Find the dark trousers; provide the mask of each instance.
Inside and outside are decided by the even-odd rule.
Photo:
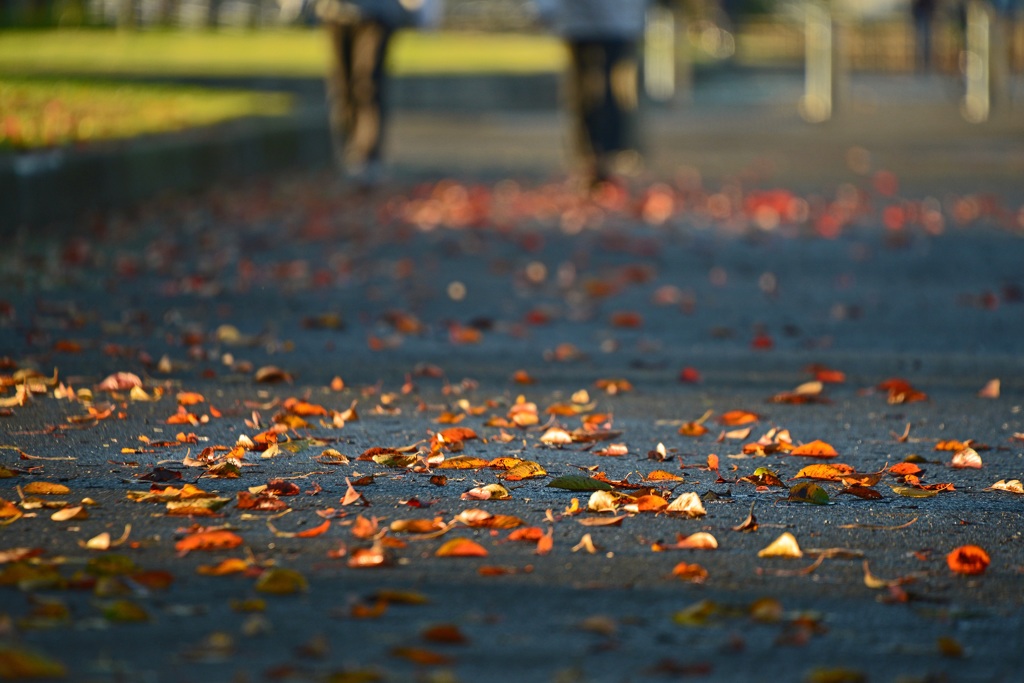
[[[336,160],[343,167],[355,168],[380,159],[385,128],[386,112],[384,97],[384,60],[393,29],[373,20],[350,23],[327,23],[330,46],[330,62],[327,79],[327,92],[331,130]]]
[[[638,69],[637,46],[634,41],[621,39],[568,40],[571,61],[568,93],[574,121],[576,151],[597,181],[604,178],[611,170],[610,166],[619,153],[636,150],[636,122],[638,106]]]

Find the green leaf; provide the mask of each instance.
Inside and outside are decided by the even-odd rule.
[[[609,491],[614,488],[605,482],[600,481],[583,475],[563,475],[552,480],[546,485],[549,487],[573,491]]]
[[[829,503],[830,499],[828,494],[823,487],[813,482],[803,482],[792,487],[789,493],[788,500],[792,502],[797,502],[810,503],[820,505],[824,505]]]

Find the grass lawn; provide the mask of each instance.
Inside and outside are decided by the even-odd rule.
[[[6,31],[0,34],[0,73],[35,73],[278,76],[319,76],[325,72],[327,54],[325,34],[318,28],[245,32],[167,31],[120,32],[113,30]],[[394,74],[529,73],[558,71],[564,66],[565,54],[557,38],[541,35],[402,32],[395,37],[389,64]]]
[[[315,28],[250,32],[70,30],[0,32],[0,149],[34,149],[177,130],[253,114],[270,115],[286,113],[289,103],[285,96],[162,85],[104,83],[103,76],[130,75],[185,76],[322,76],[326,69],[327,48],[324,32]],[[431,33],[403,32],[396,36],[390,56],[390,68],[394,74],[532,73],[557,71],[563,67],[565,55],[560,43],[553,37],[509,34]]]
[[[0,149],[37,149],[181,130],[185,128],[216,123],[237,117],[253,115],[279,115],[288,111],[291,99],[284,94],[213,90],[197,88],[139,84],[128,85],[94,80],[85,81],[50,77],[0,77]]]

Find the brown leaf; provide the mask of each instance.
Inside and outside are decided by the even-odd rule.
[[[264,366],[255,371],[254,378],[256,382],[265,383],[293,382],[293,376],[280,368],[276,366]]]

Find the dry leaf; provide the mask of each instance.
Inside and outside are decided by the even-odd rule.
[[[978,396],[982,398],[997,399],[1000,395],[1000,379],[991,379],[986,384],[978,393]]]
[[[688,492],[682,494],[676,498],[665,508],[665,512],[676,514],[687,517],[701,517],[707,514],[703,504],[698,494],[694,492]]]
[[[486,557],[488,553],[487,549],[482,546],[478,543],[468,538],[453,538],[446,542],[436,551],[435,556],[440,557]]]
[[[822,458],[830,458],[837,457],[839,453],[829,444],[820,440],[816,440],[809,443],[803,444],[794,448],[789,454],[795,456]]]
[[[758,552],[758,557],[775,557],[798,558],[802,557],[803,553],[795,537],[790,532],[785,532],[768,546]]]
[[[990,563],[990,558],[987,552],[979,546],[973,545],[964,545],[955,549],[947,555],[947,564],[952,571],[967,575],[979,575],[985,572]]]
[[[680,562],[672,569],[672,576],[682,580],[694,583],[703,583],[708,577],[708,573],[706,569],[698,564],[693,564],[684,562]]]
[[[1004,491],[1016,494],[1024,494],[1024,486],[1020,480],[1014,479],[1008,481],[1004,480],[1000,480],[987,489],[984,490],[997,490]]]
[[[961,469],[965,468],[980,469],[982,466],[982,460],[979,454],[973,448],[967,447],[955,453],[950,464],[952,467]]]

